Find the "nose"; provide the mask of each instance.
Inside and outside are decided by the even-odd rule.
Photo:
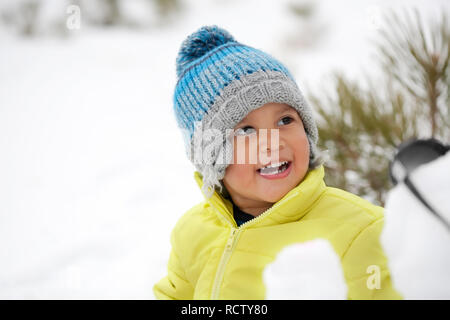
[[[280,139],[279,130],[277,129],[265,129],[263,130],[259,130],[261,131],[259,135],[259,145],[262,151],[263,150],[275,151],[284,147],[284,142],[283,144],[281,137]]]
[[[281,150],[286,146],[282,138],[280,138],[279,131],[278,129],[270,129],[266,131],[266,135],[264,132],[260,132],[259,137],[259,143],[260,157],[261,163],[265,164],[273,161],[277,161],[279,158],[279,154]]]

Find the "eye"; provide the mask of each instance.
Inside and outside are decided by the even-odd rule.
[[[282,118],[279,123],[282,121],[285,123],[283,124],[288,124],[292,122],[294,119],[290,116],[286,116]]]
[[[255,133],[256,131],[253,127],[249,126],[245,126],[245,127],[240,128],[235,131],[235,134],[238,135],[243,135]],[[253,131],[253,132],[251,131],[252,129]],[[249,130],[246,130],[247,129]]]

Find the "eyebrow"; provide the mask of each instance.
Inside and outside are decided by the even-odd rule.
[[[292,111],[296,111],[294,108],[288,105],[283,105],[279,112]]]
[[[284,106],[277,111],[276,114],[281,114],[287,112],[291,112],[297,114],[298,114],[297,110],[290,106],[286,105],[287,106]]]

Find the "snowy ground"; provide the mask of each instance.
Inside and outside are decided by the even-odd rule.
[[[175,60],[178,48],[186,36],[203,25],[216,24],[225,28],[239,41],[264,50],[283,60],[296,75],[300,84],[317,88],[323,76],[338,68],[355,77],[360,69],[370,61],[372,53],[367,41],[375,35],[377,14],[392,6],[389,1],[320,1],[317,19],[326,31],[316,47],[294,54],[286,50],[279,35],[298,30],[281,4],[290,1],[231,1],[227,2],[190,0],[191,6],[185,18],[170,28],[134,33],[124,30],[97,31],[81,29],[68,40],[49,39],[21,40],[1,31],[0,39],[0,298],[42,299],[49,298],[71,299],[122,298],[153,299],[152,285],[164,275],[170,248],[169,239],[171,229],[181,214],[203,198],[193,178],[193,167],[185,157],[181,138],[172,113],[172,93],[175,82]],[[436,12],[438,7],[450,8],[446,1],[416,1],[396,1],[396,9],[416,4],[424,12]]]

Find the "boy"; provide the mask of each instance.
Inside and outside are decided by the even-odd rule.
[[[215,26],[205,26],[192,34],[183,42],[177,58],[177,81],[174,98],[174,109],[177,121],[184,134],[187,154],[196,167],[194,177],[206,199],[187,211],[174,228],[171,237],[172,250],[168,266],[168,275],[157,283],[153,289],[158,299],[264,299],[266,294],[262,276],[265,266],[272,262],[279,251],[288,245],[320,238],[328,240],[340,258],[347,285],[349,299],[402,299],[401,295],[392,287],[386,259],[378,240],[383,224],[383,208],[374,205],[363,199],[342,190],[326,186],[323,180],[324,174],[323,162],[316,146],[318,135],[312,112],[289,71],[278,61],[266,53],[238,42],[225,30]],[[367,273],[374,267],[378,274]],[[369,284],[375,278],[376,286]],[[238,141],[245,137],[243,144]]]

